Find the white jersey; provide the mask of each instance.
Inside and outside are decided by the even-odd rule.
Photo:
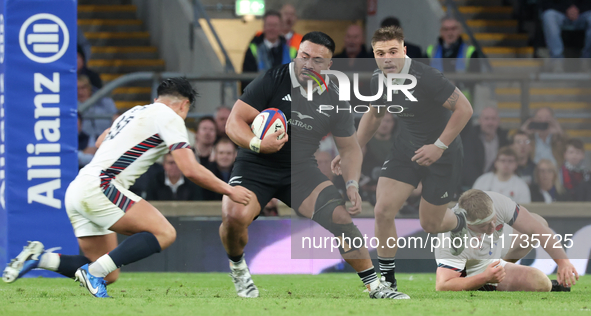
[[[447,240],[442,247],[435,248],[435,256],[438,266],[442,266],[460,272],[465,270],[468,276],[482,269],[482,260],[501,259],[506,255],[511,245],[511,239],[509,235],[513,231],[512,226],[519,213],[519,205],[508,197],[496,192],[488,191],[483,191],[493,200],[493,205],[496,215],[496,221],[495,230],[492,236],[473,232],[469,228],[466,246],[463,252],[457,256],[452,255]],[[443,241],[446,238],[450,238],[450,232],[438,234],[439,239]],[[504,248],[499,240],[504,234]]]
[[[129,110],[119,117],[112,125],[110,130],[90,163],[80,170],[79,175],[101,177],[101,187],[107,187],[110,182],[114,181],[123,188],[127,189],[160,157],[170,151],[181,148],[189,148],[188,140],[184,120],[169,107],[161,103],[156,103],[144,106],[137,106]]]

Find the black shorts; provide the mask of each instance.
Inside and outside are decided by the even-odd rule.
[[[229,184],[233,186],[240,185],[252,191],[257,197],[261,210],[272,198],[276,198],[280,200],[297,211],[303,202],[320,183],[329,180],[326,176],[322,174],[315,163],[309,163],[292,166],[291,168],[277,168],[249,161],[236,161],[231,174]]]
[[[415,153],[406,153],[402,150],[397,150],[395,145],[383,166],[379,177],[389,178],[412,185],[416,188],[421,181],[422,183],[422,197],[428,202],[434,205],[444,205],[449,203],[453,198],[461,182],[461,172],[463,160],[463,151],[461,146],[456,147],[452,152],[446,152],[446,157],[427,167],[421,166],[410,160]]]
[[[252,191],[256,196],[262,210],[272,198],[277,198],[286,204],[291,207],[291,173],[289,168],[278,168],[249,161],[236,161],[232,170],[229,182],[230,186],[242,186]]]

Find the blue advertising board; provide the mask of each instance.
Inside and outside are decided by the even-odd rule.
[[[61,247],[63,253],[78,254],[78,245],[65,210],[64,197],[68,185],[75,177],[78,169],[77,156],[77,90],[76,59],[77,3],[73,0],[2,0],[0,4],[0,102],[0,271],[4,269],[7,261],[16,256],[28,241],[39,240],[48,248]],[[58,276],[53,272],[35,271],[29,276]]]

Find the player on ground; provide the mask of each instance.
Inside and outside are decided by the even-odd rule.
[[[247,205],[252,193],[243,187],[232,187],[220,180],[195,160],[195,156],[189,147],[184,120],[197,95],[188,81],[183,78],[172,78],[164,81],[158,86],[158,96],[154,104],[134,107],[118,118],[99,138],[96,145],[99,149],[90,163],[82,169],[66,191],[65,202],[67,212],[84,255],[62,255],[45,251],[41,242],[31,242],[5,269],[3,276],[4,282],[13,282],[35,267],[54,271],[70,278],[74,277],[96,297],[108,297],[105,283],[116,281],[120,267],[145,258],[170,246],[176,238],[176,230],[156,208],[127,189],[160,157],[170,151],[177,165],[185,176],[206,189],[227,195],[236,203]],[[117,238],[114,232],[130,236],[117,247]]]
[[[345,104],[339,100],[334,83],[328,87],[315,85],[313,89],[314,101],[306,102],[308,76],[330,67],[335,44],[329,36],[320,32],[310,32],[303,37],[296,60],[291,63],[274,68],[261,75],[246,87],[245,92],[235,104],[227,122],[226,129],[228,136],[241,147],[229,182],[231,186],[239,184],[253,191],[254,195],[249,205],[244,206],[223,197],[223,222],[220,228],[220,236],[230,260],[231,273],[238,295],[242,297],[258,297],[259,292],[252,280],[244,258],[244,248],[248,240],[248,227],[272,197],[276,197],[294,209],[298,214],[312,219],[338,237],[343,234],[351,239],[362,236],[350,218],[361,211],[361,201],[358,190],[362,153],[356,139],[353,119],[350,113],[344,112],[327,115],[317,111],[319,104]],[[319,141],[330,132],[334,135],[336,144],[343,158],[343,174],[347,184],[347,194],[354,206],[347,211],[344,202],[336,187],[321,173],[313,156],[319,145]],[[409,297],[393,290],[380,282],[372,265],[367,248],[356,248],[345,244],[340,250],[343,257],[357,272],[369,290],[370,298],[384,298],[401,299]],[[255,137],[250,128],[250,124],[259,113],[268,108],[278,108],[284,112],[289,122],[288,137],[276,140],[282,129],[262,140]]]
[[[401,127],[399,136],[394,139],[394,145],[382,168],[376,191],[375,220],[375,234],[382,245],[386,244],[388,238],[397,236],[394,218],[413,190],[422,182],[422,196],[419,209],[420,222],[425,232],[434,233],[452,231],[453,236],[463,236],[466,230],[463,215],[456,215],[446,208],[459,184],[463,155],[462,145],[459,134],[469,120],[472,114],[472,107],[462,93],[437,70],[424,64],[410,59],[406,54],[403,31],[400,27],[385,27],[377,30],[372,37],[372,45],[378,69],[374,72],[371,83],[372,94],[376,95],[379,90],[379,75],[406,74],[414,76],[417,80],[416,88],[409,91],[418,101],[413,103],[404,93],[393,93],[391,102],[386,102],[386,96],[372,106],[370,111],[363,115],[357,131],[359,144],[362,148],[372,138],[379,126],[387,108],[391,105],[403,110],[398,115]],[[398,289],[394,273],[396,248],[383,247],[377,249],[382,278],[391,283],[392,288]],[[340,174],[340,157],[333,159],[333,173]],[[395,79],[395,84],[410,84],[411,80]],[[388,91],[384,86],[384,94]]]
[[[441,291],[482,290],[487,291],[570,291],[570,286],[575,284],[578,279],[577,271],[571,263],[561,245],[554,237],[554,233],[548,226],[547,222],[539,215],[530,213],[527,209],[517,204],[509,198],[498,193],[473,189],[462,194],[455,209],[466,214],[468,238],[475,238],[473,244],[468,242],[464,251],[458,256],[452,255],[448,242],[443,243],[441,247],[436,248],[435,255],[438,266],[436,277],[436,290]],[[514,264],[531,250],[533,246],[544,248],[558,265],[557,274],[557,281],[552,281],[541,271],[536,268]],[[439,234],[440,241],[451,236],[449,232]],[[517,238],[509,234],[521,234]],[[479,241],[477,246],[475,240]]]

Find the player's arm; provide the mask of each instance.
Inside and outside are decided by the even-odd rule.
[[[95,143],[95,147],[98,149],[100,147],[106,136],[108,134],[110,130],[110,128],[107,128],[97,139]]]
[[[178,167],[185,176],[198,185],[208,190],[228,196],[235,202],[247,205],[251,197],[251,192],[243,187],[237,186],[233,187],[218,178],[209,170],[198,163],[193,152],[188,148],[181,148],[172,151],[172,155]]]
[[[383,118],[387,110],[383,107],[378,107],[370,106],[370,110],[363,115],[358,126],[357,137],[359,145],[362,148],[372,139],[380,125]]]
[[[363,158],[363,154],[355,133],[351,136],[347,137],[334,137],[336,145],[341,157],[341,166],[343,177],[347,185],[347,194],[353,205],[349,210],[352,215],[356,215],[361,212],[361,199],[359,192],[358,182],[360,177]]]
[[[566,253],[561,246],[557,247],[554,246],[559,239],[554,238],[555,234],[550,228],[544,225],[533,217],[529,211],[521,205],[520,207],[514,216],[514,221],[511,226],[523,234],[529,235],[536,234],[536,238],[540,240],[540,244],[558,265],[557,276],[558,283],[568,286],[574,285],[579,277],[576,270],[568,258]]]
[[[473,113],[472,106],[460,90],[456,87],[450,97],[444,102],[443,107],[453,112],[444,130],[435,144],[424,145],[424,146],[417,150],[411,160],[416,162],[422,166],[428,166],[435,162],[440,158],[444,151],[460,133],[470,119]]]
[[[444,267],[438,267],[436,271],[436,291],[467,291],[476,290],[488,283],[499,283],[505,278],[505,268],[499,265],[499,261],[495,261],[488,266],[484,272],[468,277],[461,277],[461,272]]]
[[[273,153],[279,151],[281,148],[288,140],[287,133],[281,140],[277,140],[277,138],[284,130],[280,130],[270,135],[260,142],[260,144],[252,144],[253,138],[256,137],[252,131],[250,126],[255,118],[260,112],[258,110],[241,100],[237,100],[228,118],[226,125],[226,132],[229,138],[240,147],[252,150],[251,146],[259,145],[260,153]]]

